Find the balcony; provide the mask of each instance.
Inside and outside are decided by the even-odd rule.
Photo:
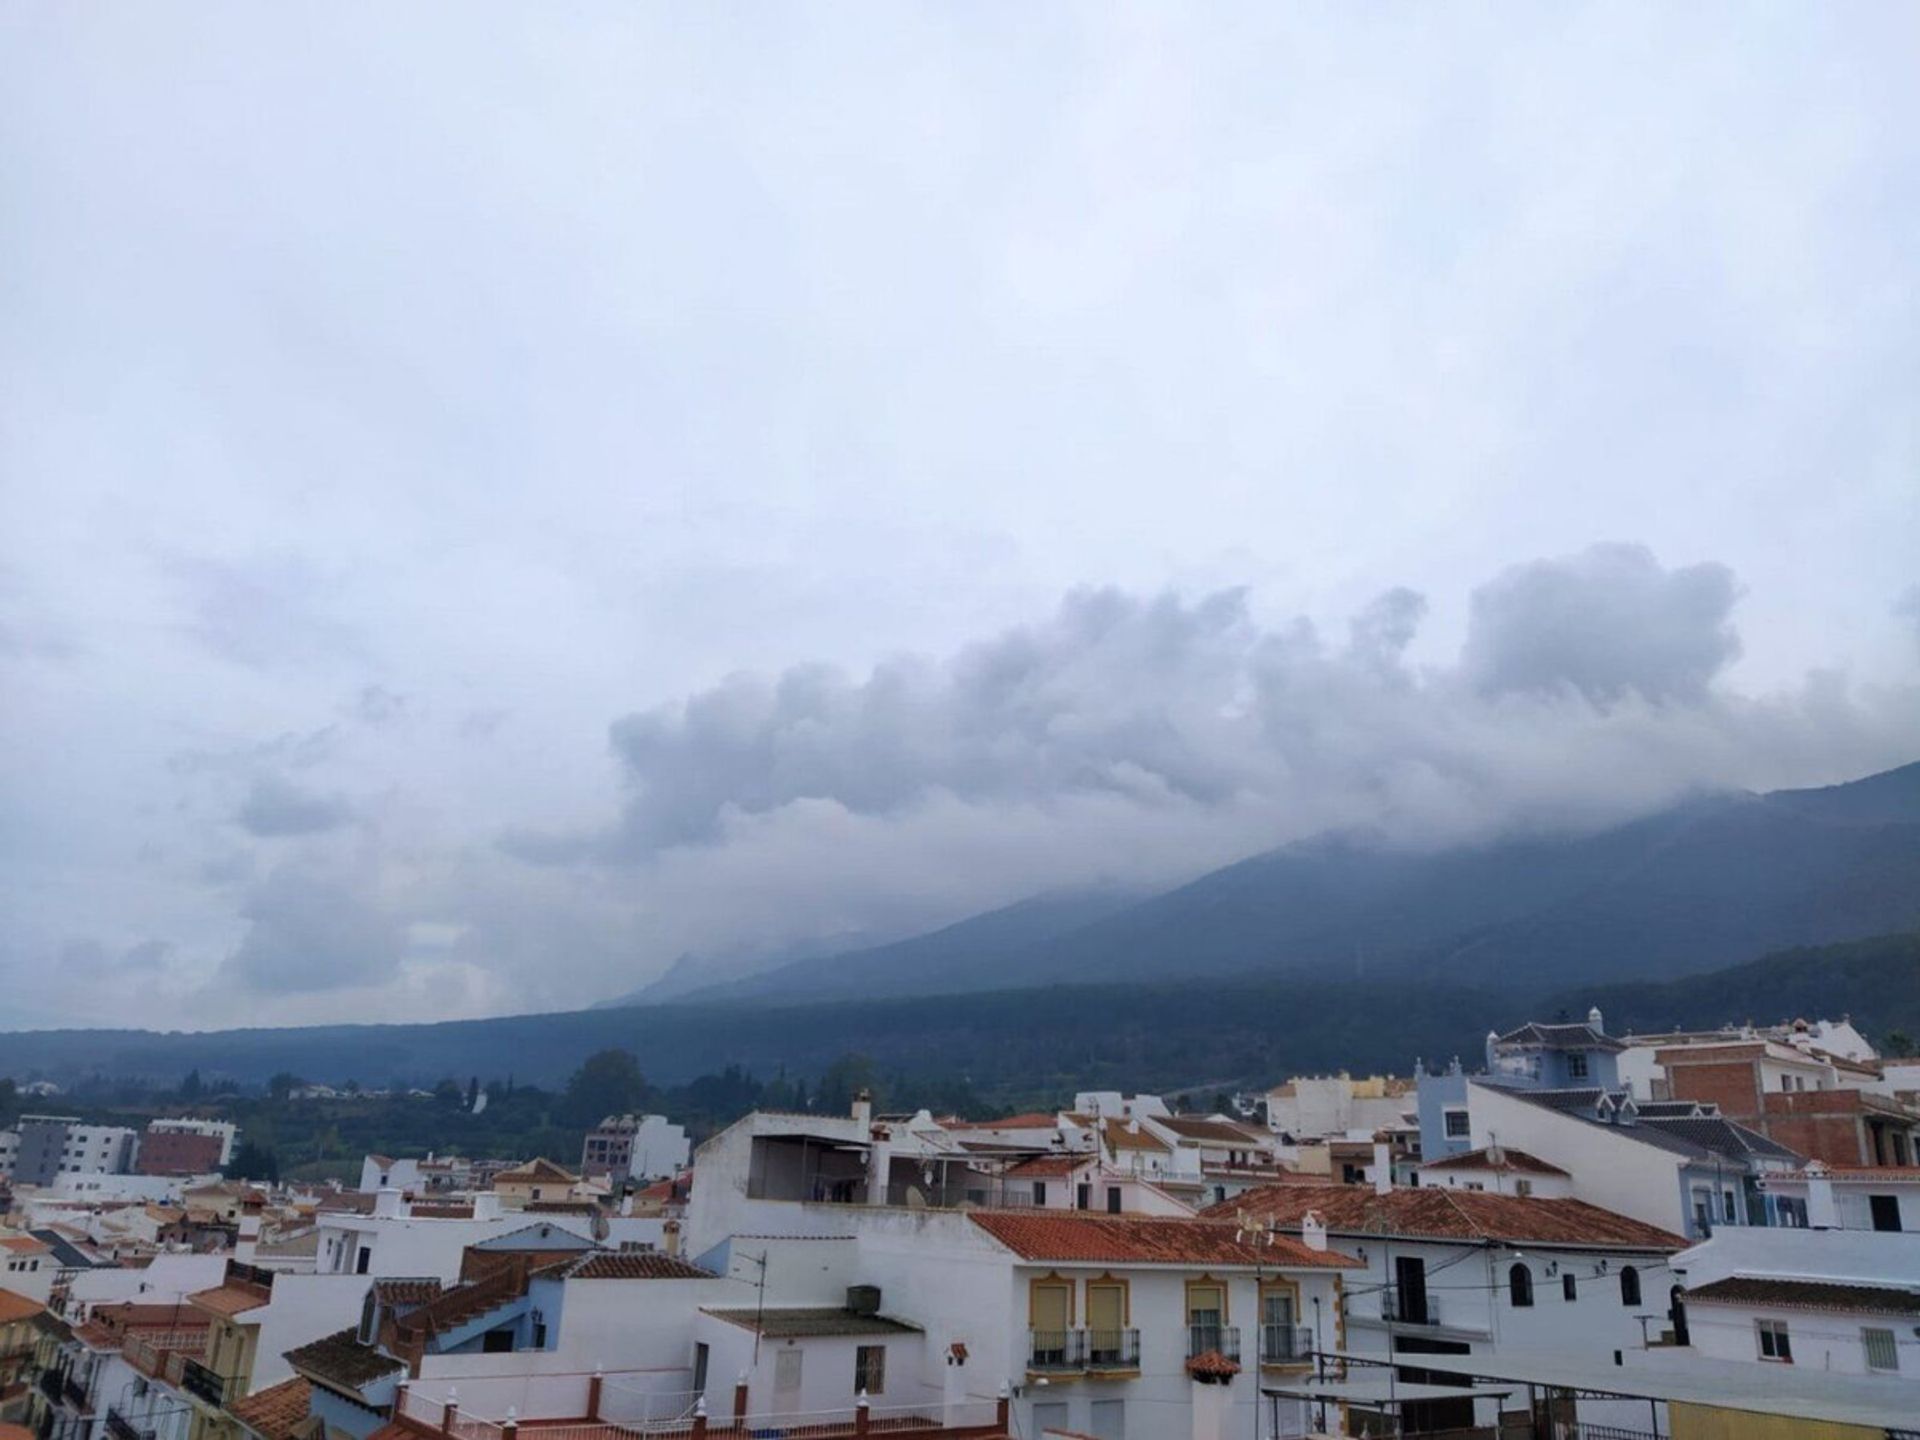
[[[1213,1324],[1189,1325],[1186,1357],[1190,1361],[1215,1353],[1237,1364],[1240,1359],[1240,1332],[1239,1327]]]
[[[1037,1373],[1078,1372],[1086,1368],[1086,1332],[1082,1330],[1034,1330],[1029,1332],[1029,1371]]]
[[[183,1389],[191,1396],[214,1408],[223,1406],[228,1380],[199,1361],[189,1358],[184,1361],[180,1383]]]
[[[79,1410],[85,1411],[90,1403],[87,1384],[75,1376],[69,1374],[64,1381],[63,1394],[66,1401]]]
[[[1383,1320],[1396,1323],[1435,1326],[1441,1325],[1438,1303],[1433,1296],[1419,1292],[1403,1293],[1393,1286],[1381,1291],[1382,1308],[1381,1315]]]
[[[118,1410],[110,1407],[106,1415],[106,1431],[111,1440],[154,1440],[154,1432],[150,1429],[142,1429],[137,1427]]]
[[[1087,1370],[1093,1373],[1125,1371],[1137,1371],[1140,1367],[1140,1335],[1138,1329],[1093,1329],[1086,1332]]]
[[[36,1378],[37,1388],[51,1401],[57,1402],[60,1398],[62,1389],[62,1377],[59,1371],[49,1369],[41,1371]]]
[[[1260,1328],[1260,1361],[1266,1365],[1285,1365],[1305,1363],[1311,1359],[1314,1351],[1313,1334],[1310,1329],[1293,1325],[1263,1324]]]

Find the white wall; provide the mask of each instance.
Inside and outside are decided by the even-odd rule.
[[[358,1323],[370,1276],[281,1274],[275,1275],[269,1305],[244,1317],[249,1324],[258,1318],[259,1328],[252,1383],[255,1392],[289,1378],[294,1373],[283,1357],[286,1352]]]
[[[1793,1368],[1859,1376],[1888,1372],[1868,1370],[1863,1327],[1892,1331],[1900,1375],[1908,1380],[1920,1378],[1920,1342],[1914,1335],[1915,1317],[1869,1313],[1822,1312],[1741,1304],[1695,1302],[1687,1307],[1690,1346],[1703,1358],[1769,1364],[1760,1354],[1757,1322],[1762,1318],[1787,1324]]]
[[[75,1273],[69,1289],[69,1319],[80,1322],[97,1305],[130,1302],[145,1304],[169,1304],[181,1301],[186,1295],[220,1285],[225,1275],[226,1258],[222,1255],[160,1254],[143,1268],[92,1268]]]
[[[1687,1217],[1682,1211],[1679,1156],[1619,1133],[1505,1094],[1497,1087],[1468,1082],[1471,1146],[1478,1149],[1495,1143],[1518,1149],[1571,1172],[1573,1196],[1589,1203],[1685,1235]]]

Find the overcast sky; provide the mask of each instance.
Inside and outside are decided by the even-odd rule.
[[[685,953],[731,962],[830,936],[885,938],[1060,884],[1163,883],[1327,826],[1368,825],[1398,845],[1609,822],[1699,785],[1822,784],[1920,757],[1920,8],[1905,3],[1778,6],[363,5],[10,4],[0,29],[0,1024],[207,1025],[448,1017],[575,1005],[633,988]]]

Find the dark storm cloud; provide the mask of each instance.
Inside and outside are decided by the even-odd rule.
[[[1665,571],[1644,546],[1611,544],[1593,546],[1580,555],[1516,566],[1474,592],[1463,668],[1470,681],[1484,693],[1549,693],[1567,687],[1600,705],[1633,693],[1652,701],[1699,701],[1712,681],[1741,651],[1730,618],[1737,591],[1733,575],[1724,565],[1706,563]]]
[[[354,816],[351,808],[341,797],[324,795],[300,787],[278,776],[264,775],[256,778],[235,814],[235,820],[247,832],[257,837],[272,838],[317,834],[347,824]]]

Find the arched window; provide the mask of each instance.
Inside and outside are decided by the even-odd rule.
[[[1531,1307],[1533,1303],[1533,1288],[1531,1272],[1525,1263],[1515,1263],[1510,1267],[1509,1276],[1510,1300],[1514,1307]]]
[[[1642,1304],[1642,1296],[1640,1279],[1637,1269],[1632,1266],[1626,1266],[1621,1270],[1619,1278],[1620,1282],[1621,1301],[1623,1305],[1636,1306]]]

